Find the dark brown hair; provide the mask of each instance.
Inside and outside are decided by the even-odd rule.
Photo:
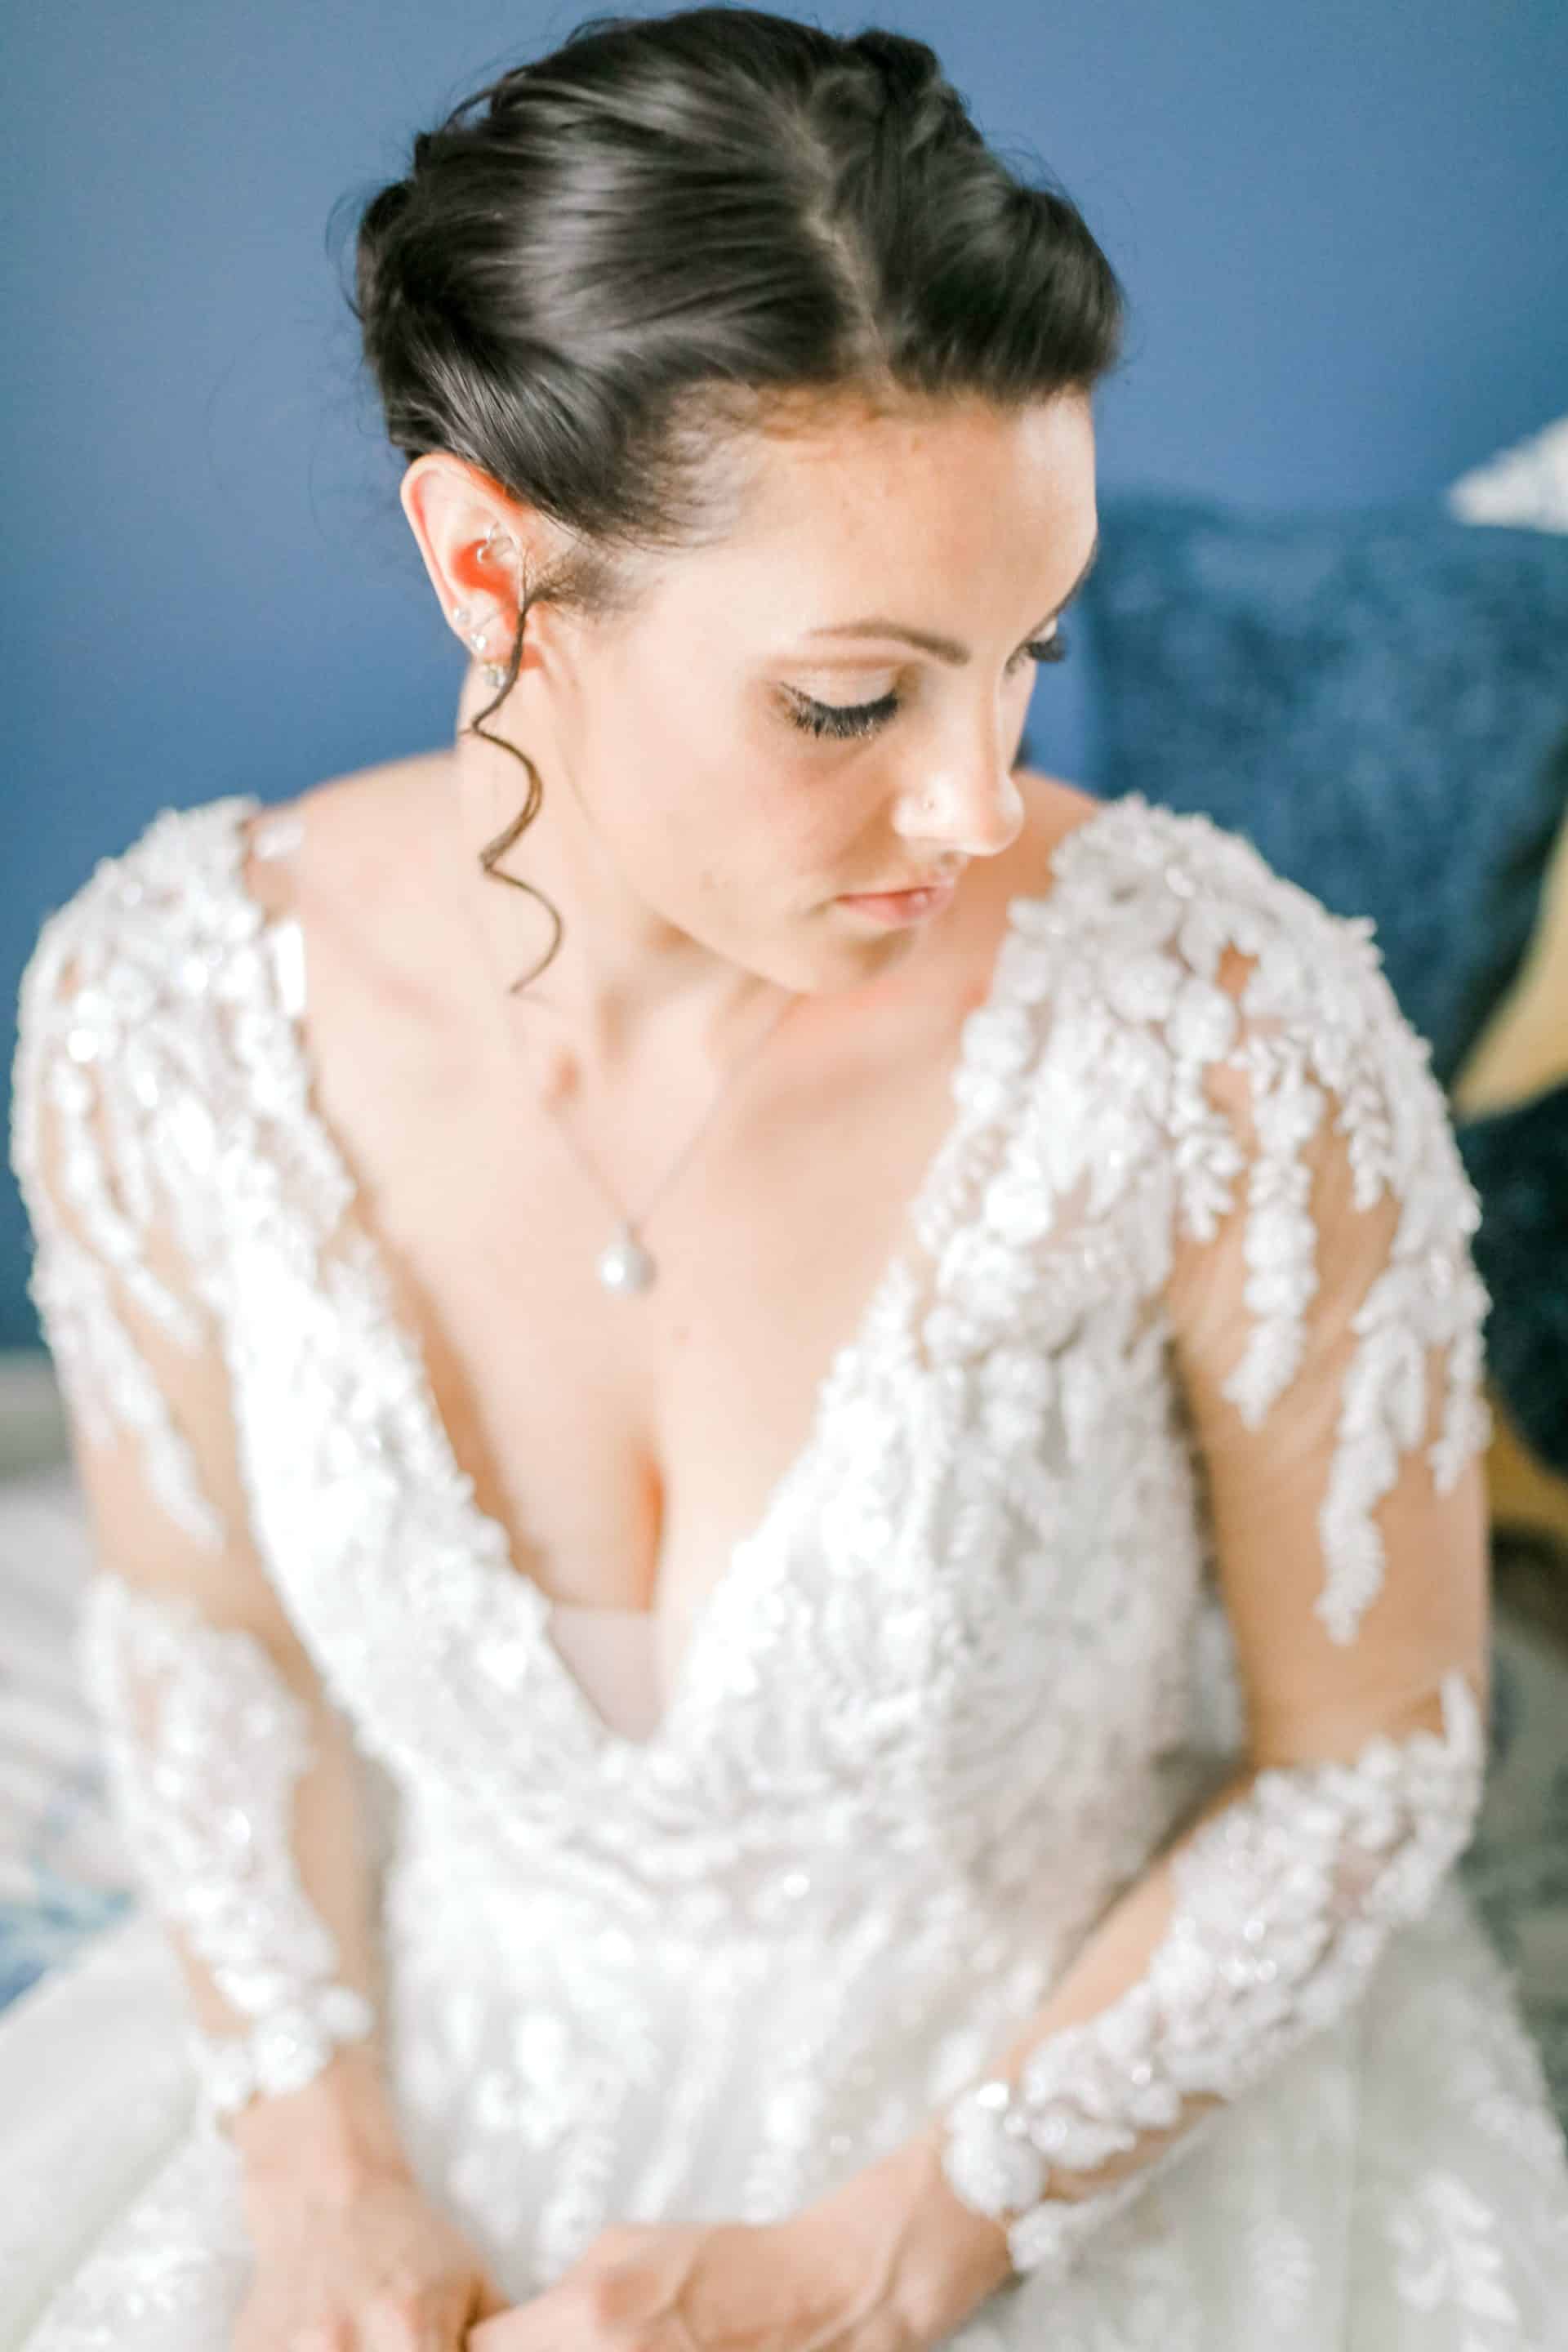
[[[582,22],[552,53],[503,72],[415,139],[410,172],[373,196],[358,222],[353,309],[393,443],[406,457],[448,450],[566,530],[570,553],[522,596],[506,679],[468,729],[522,759],[531,784],[520,815],[479,854],[486,871],[540,899],[556,924],[542,971],[560,947],[561,918],[546,898],[495,863],[538,813],[542,785],[531,760],[482,725],[517,680],[527,611],[541,597],[595,619],[636,602],[635,557],[686,550],[723,536],[734,511],[743,429],[844,403],[873,412],[910,397],[979,396],[1008,407],[1088,391],[1120,362],[1125,305],[1120,281],[1076,207],[1059,192],[1025,184],[986,145],[930,46],[880,28],[844,37],[763,9],[703,5],[648,17],[597,16]]]

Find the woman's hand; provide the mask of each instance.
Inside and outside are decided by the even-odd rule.
[[[357,2182],[349,2195],[304,2185],[287,2189],[275,2183],[247,2198],[247,2223],[256,2258],[252,2286],[232,2338],[232,2352],[291,2352],[304,2344],[333,2347],[333,2352],[459,2352],[472,2338],[473,2323],[510,2309],[479,2255],[452,2220],[428,2201],[412,2172],[392,2166]]]
[[[940,2123],[936,2123],[783,2221],[766,2224],[617,2225],[601,2232],[574,2264],[543,2292],[469,2328],[466,2352],[924,2352],[940,2344],[1012,2273],[1003,2231],[958,2204],[942,2175]]]
[[[468,2329],[466,2352],[912,2352],[915,2340],[854,2273],[842,2239],[825,2234],[816,2210],[773,2224],[617,2225],[602,2232],[574,2264],[545,2291]]]
[[[858,2244],[825,2202],[775,2224],[618,2225],[602,2231],[574,2264],[543,2292],[468,2329],[466,2352],[921,2352],[927,2343],[885,2293],[870,2242]]]

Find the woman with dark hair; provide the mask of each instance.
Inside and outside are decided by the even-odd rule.
[[[1118,362],[1122,291],[1078,210],[1004,167],[923,43],[731,8],[595,20],[457,106],[360,220],[355,307],[402,472],[402,505],[445,619],[471,653],[452,744],[265,805],[244,794],[163,813],[47,919],[24,979],[14,1147],[37,1241],[33,1289],[64,1381],[97,1547],[80,1653],[144,1902],[106,1961],[15,2043],[49,2082],[49,2124],[14,2127],[39,2248],[10,2313],[26,2351],[833,2352],[1545,2347],[1568,2305],[1568,2163],[1511,1991],[1452,1870],[1471,1832],[1488,1752],[1488,1608],[1476,1210],[1435,1083],[1365,932],[1273,873],[1241,837],[1132,796],[1108,804],[1017,763],[1026,701],[1096,547],[1092,389]],[[120,2187],[73,2211],[61,2113]]]

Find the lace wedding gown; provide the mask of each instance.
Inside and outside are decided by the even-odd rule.
[[[220,2352],[248,2279],[235,2152],[200,2090],[224,2018],[296,2050],[336,1999],[368,2004],[411,2158],[519,2302],[553,2280],[614,2221],[781,2218],[946,2114],[977,2203],[1003,2147],[971,2093],[1039,2011],[1027,2107],[1044,2149],[1132,2151],[1095,2192],[1016,2222],[1016,2273],[945,2340],[968,2352],[1545,2352],[1568,2344],[1568,2158],[1511,1987],[1451,1866],[1468,1839],[1485,1762],[1482,1287],[1468,1249],[1478,1212],[1422,1043],[1395,1009],[1366,919],[1336,918],[1222,827],[1132,796],[1102,804],[1057,847],[1048,887],[1012,900],[985,1002],[963,1024],[949,1129],[910,1202],[903,1244],[825,1373],[805,1444],[718,1575],[668,1685],[641,1612],[554,1609],[476,1504],[310,1077],[300,933],[247,889],[245,852],[287,854],[293,819],[243,795],[163,814],[46,922],[23,984],[12,1146],[37,1244],[33,1285],[82,1448],[119,1502],[101,1531],[80,1640],[143,1906],[0,2032],[6,2344],[39,2352]],[[353,1853],[363,1862],[370,1966],[331,1931]],[[309,1759],[340,1742],[353,1818],[319,1819]],[[1142,2134],[1167,2092],[1215,2091],[1164,2144]]]

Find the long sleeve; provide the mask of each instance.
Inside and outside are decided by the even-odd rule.
[[[1159,1149],[1173,1171],[1166,1306],[1172,1381],[1204,1493],[1247,1724],[1239,1764],[1103,1916],[1040,2012],[941,2118],[942,2168],[960,2200],[1004,2227],[1014,2272],[1068,2269],[1081,2245],[1215,2127],[1224,2106],[1362,1998],[1392,1933],[1424,1914],[1471,1836],[1485,1779],[1489,1601],[1480,1329],[1489,1302],[1468,1254],[1478,1212],[1422,1043],[1397,1011],[1367,928],[1316,909],[1305,940],[1289,921],[1190,929],[1197,970],[1149,964],[1140,980],[1160,1037]],[[1295,906],[1277,883],[1264,904]]]
[[[108,869],[46,922],[23,979],[12,1108],[12,1158],[34,1233],[31,1287],[60,1384],[95,1552],[78,1628],[79,1666],[100,1727],[109,1793],[138,1891],[168,1932],[189,1987],[192,2052],[210,2114],[225,2119],[255,2096],[299,2090],[326,2065],[341,2043],[374,2036],[379,2013],[369,1920],[369,1853],[352,1740],[285,1613],[253,1543],[221,1336],[221,1201],[197,1089],[171,1081],[189,1062],[175,990],[159,993],[157,955],[174,951],[145,922],[134,934],[148,954],[125,952],[125,931],[144,912]]]

